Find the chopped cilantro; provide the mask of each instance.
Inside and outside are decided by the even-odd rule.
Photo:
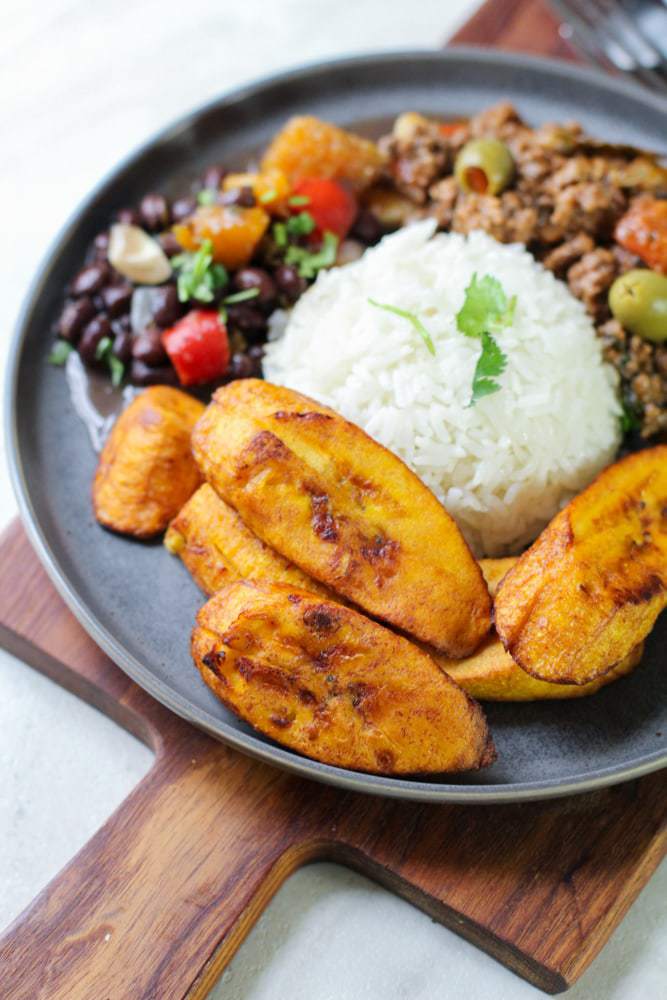
[[[375,307],[386,311],[396,315],[409,321],[415,331],[422,339],[431,355],[435,356],[436,352],[435,346],[430,334],[422,322],[417,315],[411,312],[392,305],[378,302],[373,299],[369,298],[368,302]]]
[[[324,233],[321,248],[314,252],[296,245],[289,246],[285,256],[286,263],[296,265],[300,276],[309,279],[314,278],[320,269],[331,266],[335,263],[339,239],[332,233],[328,231]]]
[[[57,340],[54,345],[47,359],[47,362],[55,366],[64,366],[73,348],[71,344],[64,340]]]
[[[95,357],[98,360],[104,361],[108,366],[111,376],[111,382],[114,387],[118,387],[122,381],[125,369],[123,364],[113,353],[113,340],[109,337],[102,337],[96,348]]]
[[[269,203],[277,199],[277,193],[275,189],[271,189],[264,192],[259,198],[260,203],[264,204]]]
[[[213,262],[212,245],[211,240],[205,240],[195,253],[186,252],[173,257],[171,261],[173,268],[179,272],[177,280],[178,297],[181,302],[186,302],[192,299],[205,303],[211,302],[214,298],[217,291],[224,287],[228,281],[228,275],[226,269],[220,264]]]
[[[315,229],[316,225],[315,220],[309,212],[303,211],[290,217],[285,224],[288,236],[297,237],[308,235]]]
[[[207,188],[200,191],[197,195],[197,203],[202,206],[206,206],[214,204],[218,193],[213,189]]]
[[[218,314],[221,322],[226,325],[228,318],[227,306],[250,300],[256,298],[259,294],[259,288],[250,288],[229,295],[222,299],[221,305]]]
[[[504,372],[507,365],[507,358],[492,335],[491,331],[496,332],[509,326],[513,320],[516,304],[516,295],[508,299],[500,282],[491,275],[485,275],[479,281],[475,272],[465,292],[464,304],[456,316],[457,328],[466,336],[481,339],[482,349],[473,375],[472,392],[469,406],[473,406],[479,399],[499,391],[501,386],[495,379]]]
[[[227,296],[222,300],[223,304],[233,304],[243,302],[255,298],[259,295],[259,289],[255,287],[236,292]]]
[[[620,421],[622,433],[627,434],[641,429],[641,418],[635,407],[627,400],[622,401],[622,411],[620,417]]]
[[[284,222],[278,222],[273,225],[272,231],[274,240],[279,249],[286,247],[288,242],[286,226]]]
[[[500,282],[489,274],[478,281],[476,272],[466,290],[464,303],[456,318],[458,330],[470,337],[481,337],[484,332],[509,326],[512,322],[516,303],[516,295],[508,300]]]
[[[482,344],[482,351],[478,359],[473,378],[472,389],[472,394],[469,406],[474,405],[477,400],[485,396],[493,394],[502,388],[495,378],[503,373],[507,365],[507,358],[489,332],[484,331],[481,336]]]
[[[310,204],[310,197],[303,195],[293,195],[288,200],[288,204],[295,207],[304,206]]]

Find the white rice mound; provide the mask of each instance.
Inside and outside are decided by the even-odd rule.
[[[582,304],[520,245],[502,245],[484,233],[434,235],[434,222],[417,222],[385,238],[358,261],[321,273],[288,316],[276,314],[264,360],[264,374],[268,381],[294,388],[336,409],[402,458],[435,493],[456,520],[477,556],[511,554],[533,540],[559,509],[613,459],[621,437],[615,371],[601,359],[601,345]],[[469,406],[473,376],[481,344],[458,331],[455,318],[473,274],[498,278],[508,296],[518,296],[513,324],[495,336],[508,361],[500,380],[501,390]],[[437,352],[434,358],[408,321],[371,305],[368,298],[415,312],[431,334]]]

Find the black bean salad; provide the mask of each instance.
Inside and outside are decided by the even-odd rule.
[[[106,373],[114,386],[133,384],[213,385],[234,379],[261,375],[261,363],[271,312],[293,305],[321,269],[358,256],[384,232],[375,215],[360,206],[359,194],[379,173],[382,158],[375,144],[312,118],[293,118],[270,146],[257,173],[232,173],[213,163],[187,194],[172,201],[156,191],[145,195],[138,206],[119,210],[109,228],[94,238],[84,265],[68,285],[50,362],[63,365],[72,349],[77,351],[86,368]]]

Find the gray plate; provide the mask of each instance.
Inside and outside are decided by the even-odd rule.
[[[202,683],[189,658],[187,640],[201,596],[181,565],[158,545],[142,545],[106,533],[93,522],[89,487],[96,463],[83,426],[72,411],[63,373],[44,363],[51,341],[50,327],[60,305],[63,286],[81,263],[87,244],[119,207],[136,202],[146,190],[161,189],[171,194],[184,189],[205,164],[219,159],[239,168],[275,134],[290,114],[305,112],[375,132],[401,110],[414,109],[445,116],[469,115],[502,98],[511,99],[530,122],[578,119],[596,136],[664,149],[667,104],[635,88],[568,65],[471,49],[374,55],[309,67],[254,84],[195,112],[156,137],[117,168],[81,206],[60,235],[39,272],[20,319],[10,363],[7,395],[9,443],[14,483],[27,530],[53,582],[83,626],[120,667],[159,701],[212,735],[252,755],[305,776],[362,791],[410,799],[486,803],[556,796],[616,783],[667,765],[667,672],[664,661],[667,620],[651,635],[641,669],[591,698],[571,702],[488,706],[488,717],[498,749],[498,763],[480,774],[426,781],[387,778],[348,772],[302,758],[258,736],[228,713]]]

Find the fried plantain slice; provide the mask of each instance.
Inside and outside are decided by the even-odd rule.
[[[292,585],[334,599],[330,592],[266,545],[246,527],[237,512],[222,500],[206,482],[193,495],[170,524],[163,543],[171,553],[180,557],[200,588],[208,595],[215,594],[223,585],[242,578],[257,581],[273,581]]]
[[[436,663],[443,669],[471,696],[481,701],[501,701],[510,702],[576,698],[596,693],[600,688],[629,673],[639,664],[643,653],[643,643],[638,644],[623,661],[607,673],[593,681],[582,685],[556,684],[540,680],[523,671],[505,650],[493,630],[471,657],[458,660],[447,659],[439,655],[434,656]],[[512,566],[516,564],[517,557],[498,559],[481,559],[480,564],[492,596],[503,578]]]
[[[479,568],[452,517],[403,462],[337,413],[291,390],[246,378],[219,389],[194,431],[193,449],[203,473],[219,495],[236,509],[252,531],[311,576],[373,614],[451,656],[465,656],[475,648],[490,628],[490,598]]]
[[[191,435],[194,425],[205,409],[203,404],[179,390],[165,386],[153,386],[138,395],[119,416],[101,453],[92,489],[94,511],[98,522],[111,530],[145,540],[161,533],[201,482],[201,476],[191,451]]]
[[[667,446],[662,445],[633,454],[606,469],[588,488],[567,505],[555,518],[503,579],[495,600],[495,627],[507,651],[525,671],[545,681],[584,685],[614,668],[647,636],[667,601]]]
[[[228,708],[265,735],[309,757],[343,768],[383,774],[435,773],[476,769],[494,761],[495,753],[481,708],[413,644],[355,611],[311,593],[282,585],[239,581],[222,588],[200,611],[192,637],[192,656],[203,678]]]

